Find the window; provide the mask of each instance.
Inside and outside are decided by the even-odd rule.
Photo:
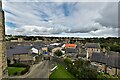
[[[107,70],[112,70],[112,67],[108,67],[109,69]]]

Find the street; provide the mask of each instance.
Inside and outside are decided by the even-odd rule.
[[[31,72],[24,78],[49,78],[49,73],[50,69],[49,65],[50,67],[49,62],[48,60],[44,61],[43,61],[41,65],[37,66],[35,70],[31,70]]]
[[[7,78],[44,78],[49,79],[50,69],[50,61],[48,60],[43,60],[45,61],[38,63],[40,64],[36,64],[31,67],[29,72],[27,74],[19,76],[15,76],[11,77],[13,76]]]

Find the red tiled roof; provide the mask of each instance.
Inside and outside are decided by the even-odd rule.
[[[65,47],[68,48],[75,48],[76,46],[76,44],[65,44]]]

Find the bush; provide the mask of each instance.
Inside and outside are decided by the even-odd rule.
[[[24,70],[19,74],[23,75],[27,72],[29,71],[30,66],[27,66],[25,70]]]
[[[18,63],[14,64],[8,64],[9,67],[27,67],[29,65]]]
[[[18,72],[16,72],[12,75],[18,75]]]

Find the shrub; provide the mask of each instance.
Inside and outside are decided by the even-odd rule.
[[[19,74],[23,75],[27,72],[29,71],[30,66],[27,66],[25,70],[24,70]]]
[[[59,50],[58,50],[53,53],[57,56],[60,56],[64,54]]]
[[[27,67],[29,65],[18,63],[14,63],[16,64],[8,64],[9,67]]]
[[[18,72],[16,72],[12,75],[18,75]]]

